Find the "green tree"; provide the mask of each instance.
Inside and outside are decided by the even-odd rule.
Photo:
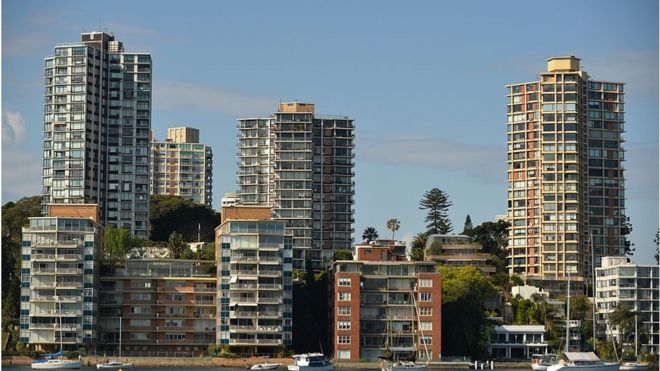
[[[22,241],[22,228],[29,225],[29,217],[37,217],[41,215],[41,196],[24,197],[15,202],[9,202],[2,206],[2,226],[1,271],[2,283],[1,287],[2,305],[2,329],[6,332],[11,332],[12,346],[16,344],[14,340],[18,338],[18,334],[13,331],[14,325],[18,325],[17,321],[19,308],[22,253],[21,249]]]
[[[181,234],[186,241],[197,241],[198,231],[198,224],[200,227],[200,235],[201,241],[210,242],[214,241],[215,237],[214,230],[220,223],[220,215],[213,210],[205,206],[177,196],[150,195],[150,216],[151,232],[150,236],[153,241],[167,241],[172,231],[176,231]]]
[[[108,260],[123,260],[131,249],[140,245],[141,241],[133,237],[129,229],[121,228],[117,228],[113,225],[109,224],[105,229],[104,234],[104,258]]]
[[[464,224],[463,232],[462,233],[463,235],[467,235],[473,228],[473,224],[471,218],[472,217],[468,214],[467,213],[466,218]]]
[[[427,214],[424,221],[427,222],[427,234],[446,234],[452,231],[452,225],[448,215],[448,210],[453,204],[449,199],[448,194],[436,187],[425,193],[419,205],[419,210],[427,210]]]
[[[183,240],[183,238],[181,234],[175,231],[173,231],[168,238],[167,247],[170,253],[170,257],[174,259],[178,259],[182,257],[187,247]]]
[[[472,238],[472,240],[482,246],[485,253],[491,254],[491,261],[496,267],[498,272],[505,272],[506,261],[507,257],[508,233],[510,225],[507,221],[499,220],[495,222],[485,222],[472,228],[464,233]]]
[[[660,264],[660,230],[659,228],[656,232],[654,240],[655,248],[655,252],[654,256],[656,261],[656,264]]]
[[[476,267],[470,266],[455,267],[443,265],[436,267],[443,277],[442,294],[442,335],[444,339],[452,339],[443,344],[443,355],[469,355],[475,358],[483,357],[491,326],[486,315],[486,310],[483,304],[485,300],[493,296],[496,292],[495,288]]]
[[[621,335],[621,344],[630,344],[630,338],[634,333],[635,317],[635,313],[631,311],[629,307],[625,305],[619,305],[613,312],[609,313],[608,318],[609,325],[613,327],[618,329]]]
[[[410,251],[410,259],[413,261],[423,261],[425,257],[425,253],[424,251],[426,247],[428,236],[424,233],[419,233],[413,238]]]
[[[347,249],[336,249],[334,253],[334,259],[335,261],[342,260],[353,260],[353,255],[351,250]]]
[[[377,239],[378,239],[379,235],[377,231],[374,227],[367,227],[363,232],[362,236],[363,240],[367,243],[368,243]]]
[[[400,221],[399,223],[398,219],[392,218],[387,221],[386,226],[388,230],[392,231],[392,240],[394,240],[394,233],[399,230],[400,226]]]
[[[634,244],[628,237],[633,230],[633,226],[630,220],[630,217],[626,215],[624,223],[621,229],[621,234],[624,239],[624,251],[625,255],[629,256],[633,255],[635,251]]]

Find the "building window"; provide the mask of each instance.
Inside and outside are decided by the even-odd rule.
[[[422,316],[431,316],[432,314],[432,308],[430,307],[420,307],[419,310],[419,315]]]
[[[351,326],[351,322],[349,321],[338,321],[337,324],[337,329],[340,330],[350,330]]]
[[[432,337],[428,336],[422,336],[424,337],[420,337],[420,344],[432,345]]]
[[[420,330],[425,331],[432,331],[432,322],[430,321],[420,321]]]
[[[351,299],[351,293],[349,292],[339,292],[339,301],[350,301]]]
[[[351,339],[350,336],[338,336],[337,344],[349,344],[351,343]]]
[[[427,292],[422,292],[424,293],[420,293],[420,301],[428,302],[432,300],[432,294]]]
[[[339,286],[351,286],[351,278],[339,278]]]
[[[351,313],[351,307],[347,306],[339,306],[338,309],[338,315],[350,315]]]
[[[351,357],[351,351],[349,350],[338,350],[338,359],[350,359]]]
[[[420,279],[419,282],[419,287],[422,287],[429,288],[433,286],[433,282],[432,279]]]

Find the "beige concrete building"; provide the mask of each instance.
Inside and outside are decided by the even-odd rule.
[[[622,83],[596,81],[580,68],[580,59],[573,56],[548,58],[547,71],[541,73],[539,80],[507,85],[508,193],[508,209],[507,218],[511,225],[508,248],[510,252],[509,273],[526,276],[551,290],[562,290],[568,273],[579,280],[590,276],[589,243],[592,234],[596,266],[603,256],[623,254],[625,239],[621,232],[625,222],[622,134],[624,130],[624,87]]]
[[[354,214],[354,147],[353,120],[345,116],[324,116],[316,114],[314,104],[293,102],[280,104],[277,111],[269,118],[247,118],[238,120],[238,202],[248,205],[266,205],[272,207],[274,220],[287,221],[287,227],[293,234],[294,255],[297,261],[305,261],[305,255],[310,257],[315,270],[327,268],[332,262],[335,249],[352,249]]]
[[[165,142],[157,142],[152,137],[151,159],[150,194],[155,195],[170,195],[179,196],[207,206],[212,208],[212,189],[213,155],[211,147],[199,143],[199,129],[186,127],[168,129],[168,135]]]
[[[480,244],[472,242],[470,236],[460,235],[442,235],[438,234],[428,236],[425,254],[425,260],[432,261],[445,265],[456,266],[475,266],[486,275],[490,275],[496,272],[496,267],[488,262],[492,258],[490,254],[482,252],[483,248]]]

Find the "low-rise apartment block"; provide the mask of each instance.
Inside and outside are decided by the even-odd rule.
[[[275,354],[283,348],[292,345],[292,269],[293,253],[292,234],[285,232],[286,222],[260,219],[233,219],[229,217],[216,230],[216,258],[218,262],[218,305],[221,311],[217,317],[217,343],[229,346],[232,352],[246,356],[253,355]]]
[[[356,260],[363,261],[408,261],[406,253],[406,245],[404,241],[386,240],[377,240],[366,244],[359,244],[355,246],[355,254]]]
[[[542,325],[502,325],[495,326],[490,336],[488,347],[488,352],[492,358],[499,359],[530,359],[533,354],[546,354],[548,349],[548,345],[545,338],[545,327]]]
[[[98,223],[98,207],[94,205],[59,205],[55,208],[49,205],[48,216],[29,218],[29,226],[22,229],[22,251],[20,313],[20,342],[34,346],[37,350],[48,351],[59,349],[62,342],[64,349],[74,350],[83,345],[89,349],[93,347],[97,339],[96,322],[97,300],[98,296],[97,286],[99,255],[102,250],[103,229]]]
[[[113,355],[119,351],[119,338],[121,335],[122,356],[191,356],[206,355],[208,345],[216,342],[216,268],[213,261],[174,260],[166,259],[136,259],[104,264],[100,280],[99,329],[98,354]]]
[[[447,235],[433,234],[428,237],[426,248],[425,259],[429,261],[433,261],[444,265],[457,266],[465,266],[469,265],[474,266],[481,270],[486,276],[495,273],[496,267],[488,263],[491,258],[490,254],[482,252],[483,248],[480,244],[473,242],[469,236],[461,235]]]
[[[430,262],[388,261],[378,259],[378,253],[373,260],[338,261],[333,265],[332,278],[332,300],[330,300],[332,345],[336,360],[355,362],[362,360],[374,360],[390,351],[398,359],[404,359],[413,356],[419,360],[426,359],[427,350],[431,360],[439,360],[441,352],[441,275],[435,271],[435,263]]]
[[[640,351],[658,354],[660,350],[660,310],[659,267],[655,265],[639,265],[629,262],[627,257],[621,256],[616,257],[602,257],[601,267],[596,268],[596,292],[597,322],[597,337],[602,338],[614,336],[618,342],[634,347],[634,332],[629,339],[624,339],[618,327],[609,325],[609,316],[617,307],[625,305],[632,312],[636,313],[638,324],[639,343]]]
[[[199,130],[187,127],[169,129],[167,138],[164,143],[152,140],[151,152],[150,181],[150,194],[155,195],[173,195],[188,199],[211,208],[212,204],[212,187],[213,155],[211,147],[199,143]]]

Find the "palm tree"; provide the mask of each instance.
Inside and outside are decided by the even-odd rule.
[[[386,224],[388,230],[392,231],[392,240],[394,240],[394,234],[400,227],[400,223],[397,218],[393,218],[389,220],[388,220]]]
[[[378,239],[379,235],[377,231],[374,227],[367,227],[363,232],[362,236],[363,240],[367,242],[368,243],[377,239]]]

